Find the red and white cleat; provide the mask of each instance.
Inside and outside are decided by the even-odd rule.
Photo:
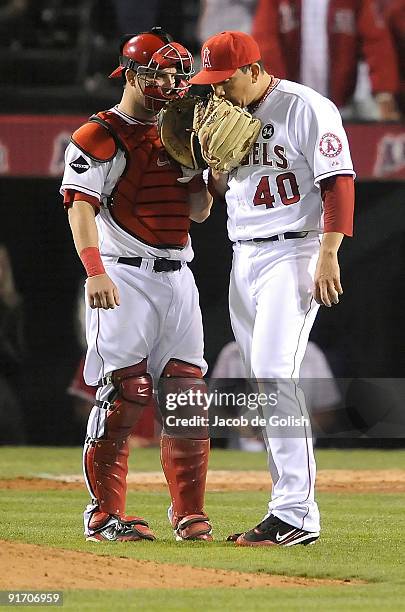
[[[103,541],[134,541],[147,540],[152,541],[156,539],[147,522],[138,517],[119,517],[111,515],[105,515],[105,513],[96,513],[90,521],[89,528],[89,532],[86,536],[86,540],[98,542]],[[101,515],[104,514],[104,521]]]
[[[192,514],[184,517],[177,521],[174,520],[172,509],[171,505],[168,510],[168,518],[174,530],[174,536],[177,541],[213,541],[212,532],[212,527],[207,516],[204,514]]]

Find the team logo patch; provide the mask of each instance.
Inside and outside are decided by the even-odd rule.
[[[335,157],[341,153],[342,149],[342,143],[340,139],[335,134],[331,133],[325,133],[322,137],[319,144],[319,148],[321,153],[325,156],[330,158]]]
[[[75,160],[73,161],[69,164],[72,169],[79,174],[81,174],[85,172],[90,168],[90,164],[81,156],[80,156]]]
[[[202,60],[202,67],[205,68],[212,68],[212,66],[210,60],[210,49],[207,47],[205,47],[203,51]]]
[[[262,137],[265,139],[269,139],[273,136],[274,132],[274,126],[271,124],[266,124],[262,129]]]

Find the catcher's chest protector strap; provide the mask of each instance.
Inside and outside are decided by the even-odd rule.
[[[118,180],[109,200],[109,210],[115,221],[126,231],[143,242],[159,248],[183,248],[187,243],[190,224],[189,216],[190,212],[187,187],[176,180],[183,175],[179,165],[169,160],[158,135],[156,125],[129,124],[114,113],[107,111],[96,115],[91,121],[102,122],[112,135],[116,144],[126,153],[126,168]]]

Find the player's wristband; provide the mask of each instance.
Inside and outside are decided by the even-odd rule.
[[[91,277],[103,274],[105,274],[105,270],[100,256],[99,249],[96,247],[85,247],[80,253],[80,258],[83,264],[86,271],[88,277]]]

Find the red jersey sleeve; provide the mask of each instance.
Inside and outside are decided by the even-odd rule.
[[[320,182],[322,199],[324,206],[324,232],[338,232],[349,236],[353,236],[353,223],[355,195],[354,190],[354,180],[353,176],[347,175],[335,175],[325,179]]]

